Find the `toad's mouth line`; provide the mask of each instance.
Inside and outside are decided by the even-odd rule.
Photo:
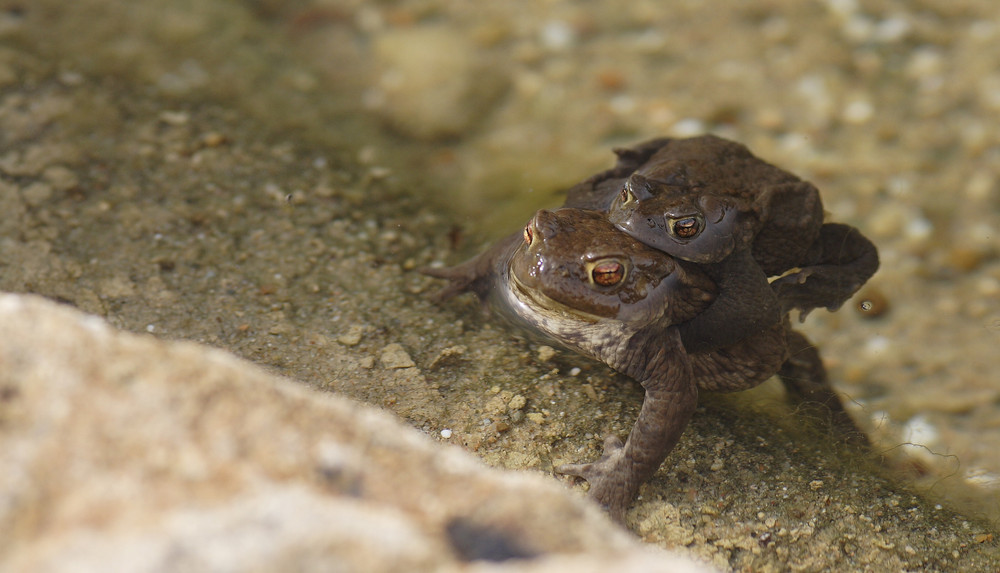
[[[532,288],[523,283],[512,269],[508,268],[509,283],[514,287],[510,289],[516,299],[534,312],[562,320],[581,320],[592,323],[611,320],[611,318],[593,314],[567,305],[554,299],[543,293],[538,289]]]

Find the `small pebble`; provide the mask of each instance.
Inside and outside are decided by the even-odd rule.
[[[541,30],[541,41],[544,46],[551,50],[563,50],[570,47],[576,40],[575,33],[572,27],[566,22],[558,20],[552,20],[544,24]]]
[[[392,343],[383,348],[380,356],[380,360],[384,367],[388,369],[397,369],[414,367],[416,365],[402,346],[396,343]]]
[[[994,489],[1000,488],[1000,475],[991,472],[982,468],[970,468],[966,471],[965,482],[971,485],[979,487]]]
[[[543,345],[538,347],[537,351],[538,355],[538,359],[542,362],[547,362],[557,355],[556,350],[551,347],[546,345]]]
[[[360,343],[364,330],[364,328],[360,325],[355,324],[350,326],[346,332],[337,337],[337,341],[346,346],[354,346]]]
[[[441,437],[445,439],[449,439],[452,437],[453,433],[451,429],[442,429],[440,432]]]
[[[701,120],[693,118],[686,118],[680,120],[673,125],[671,131],[672,135],[679,137],[690,137],[700,135],[706,131],[705,125]]]
[[[856,125],[861,125],[870,121],[874,115],[874,107],[870,101],[866,100],[855,100],[848,103],[842,113],[842,117],[845,122]]]
[[[603,89],[609,91],[618,91],[625,87],[626,81],[625,76],[617,70],[609,69],[598,73],[597,77],[598,85]]]
[[[216,132],[209,132],[202,137],[202,143],[207,147],[216,147],[220,146],[226,142],[227,140],[226,136],[220,133]]]
[[[508,404],[508,408],[513,411],[521,410],[525,407],[526,403],[526,398],[523,396],[518,394],[513,397]]]
[[[458,345],[454,346],[451,346],[444,349],[433,359],[429,365],[429,368],[434,368],[444,363],[460,358],[466,353],[467,349],[466,345]]]
[[[187,112],[179,111],[173,111],[165,110],[159,114],[159,119],[164,123],[175,126],[186,125],[190,120],[190,116]]]
[[[937,430],[929,421],[925,416],[919,414],[909,419],[905,424],[902,431],[903,440],[917,444],[930,445],[938,441],[939,434]]]
[[[890,345],[890,341],[886,336],[876,335],[868,339],[865,345],[865,349],[866,353],[873,357],[878,356],[888,350]]]
[[[914,241],[921,241],[930,237],[934,229],[932,222],[922,216],[911,219],[904,227],[904,233],[907,238]]]

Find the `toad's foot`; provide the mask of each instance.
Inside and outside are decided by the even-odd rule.
[[[875,246],[855,229],[849,226],[835,223],[827,223],[822,226],[815,259],[802,266],[800,270],[772,281],[770,285],[786,310],[800,308],[800,319],[804,319],[807,313],[815,308],[824,307],[832,311],[837,309],[847,300],[872,276],[879,266],[878,255]]]
[[[625,513],[640,484],[628,479],[627,462],[624,443],[614,435],[605,438],[603,454],[597,461],[589,463],[561,465],[554,469],[557,473],[579,477],[587,481],[590,485],[589,493],[617,522],[624,522]]]

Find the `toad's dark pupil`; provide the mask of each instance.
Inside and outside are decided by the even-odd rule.
[[[624,203],[628,202],[629,198],[629,192],[627,188],[623,188],[620,194],[621,201]]]
[[[624,268],[622,264],[614,261],[598,263],[592,270],[592,278],[595,283],[604,286],[611,286],[620,282],[624,277]]]
[[[683,238],[690,238],[696,236],[700,231],[700,226],[696,217],[686,217],[675,221],[673,225],[674,234],[678,237]]]

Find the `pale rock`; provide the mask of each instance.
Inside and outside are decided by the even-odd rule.
[[[265,571],[606,571],[704,571],[701,567],[664,552],[641,548],[637,542],[551,478],[489,469],[457,447],[441,446],[381,411],[271,375],[220,350],[118,332],[100,319],[34,296],[0,294],[0,530],[0,571],[70,572]]]

